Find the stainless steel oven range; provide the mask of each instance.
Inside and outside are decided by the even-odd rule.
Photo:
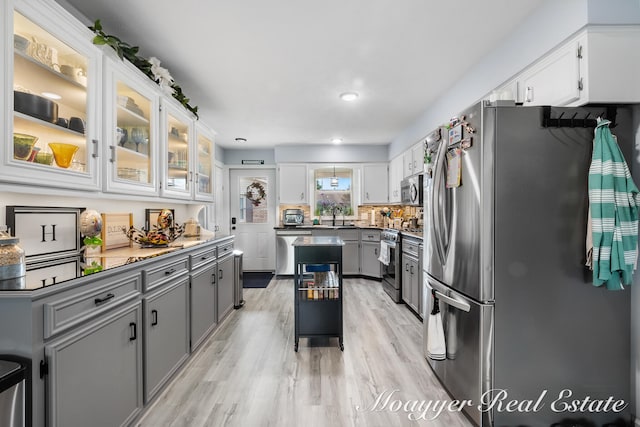
[[[398,229],[384,229],[381,233],[381,241],[385,242],[389,248],[389,261],[388,265],[382,264],[382,268],[383,272],[382,277],[382,286],[386,293],[391,297],[394,302],[398,303],[402,303],[401,294],[401,253],[401,237]]]

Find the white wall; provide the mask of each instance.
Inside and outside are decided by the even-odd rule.
[[[224,153],[224,159],[223,163],[226,165],[241,165],[243,160],[263,160],[265,165],[271,165],[275,164],[274,156],[275,156],[273,149],[223,149]]]
[[[640,23],[640,0],[588,0],[588,19],[590,24],[619,24],[619,25]]]
[[[349,145],[310,145],[300,146],[287,145],[275,147],[275,163],[295,162],[304,163],[360,163],[383,162],[388,161],[388,145],[369,145],[365,146]]]
[[[133,199],[126,200],[122,199],[98,197],[89,194],[85,195],[80,194],[67,196],[55,195],[27,194],[0,190],[0,224],[6,224],[6,206],[33,206],[56,207],[79,207],[96,210],[101,213],[133,213],[134,226],[140,228],[144,226],[146,208],[158,209],[167,208],[175,210],[175,220],[182,224],[191,217],[196,218],[199,210],[202,205],[198,204],[181,204],[168,201],[137,201]]]

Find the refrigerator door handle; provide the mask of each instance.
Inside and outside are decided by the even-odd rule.
[[[463,301],[447,296],[436,290],[435,291],[436,297],[440,300],[449,305],[461,310],[465,312],[469,312],[471,308],[469,304]]]
[[[442,264],[445,263],[444,255],[445,253],[442,241],[441,221],[442,222],[440,206],[439,207],[440,198],[441,182],[444,172],[444,161],[446,153],[446,141],[442,141],[440,144],[439,150],[434,172],[434,179],[432,191],[431,210],[434,217],[432,222],[431,220],[433,234],[437,253]]]

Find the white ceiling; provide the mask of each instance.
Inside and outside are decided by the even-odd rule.
[[[290,0],[65,0],[92,21],[100,18],[105,31],[141,48],[140,53],[145,57],[157,56],[199,111],[201,119],[217,131],[217,143],[226,148],[263,148],[286,144],[329,144],[332,137],[342,137],[345,144],[388,144],[425,111],[430,104],[514,29],[542,0],[403,0],[397,3],[386,0],[336,0],[314,1]],[[337,98],[342,91],[358,91],[361,97],[351,104]],[[247,138],[245,143],[234,142],[236,137]]]

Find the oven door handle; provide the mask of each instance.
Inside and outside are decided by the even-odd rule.
[[[447,296],[436,290],[434,290],[437,298],[443,302],[449,305],[459,309],[465,312],[469,312],[471,308],[469,304],[463,301]]]

